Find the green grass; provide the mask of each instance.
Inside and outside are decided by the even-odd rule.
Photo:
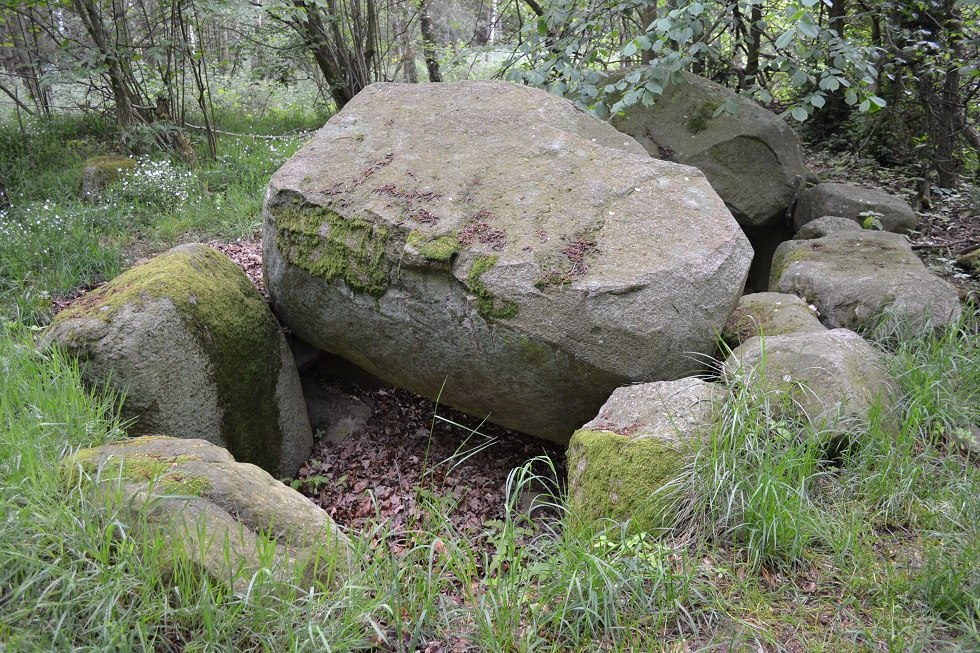
[[[353,535],[365,568],[336,587],[300,587],[293,582],[249,577],[249,592],[237,594],[205,575],[118,498],[95,504],[81,483],[66,488],[53,470],[66,452],[124,437],[115,397],[83,387],[76,363],[57,350],[38,354],[31,342],[56,296],[115,275],[133,253],[147,254],[188,239],[249,236],[256,228],[267,178],[299,144],[299,137],[282,140],[222,136],[219,161],[190,168],[161,157],[143,163],[139,173],[112,187],[107,205],[90,207],[74,198],[81,161],[100,152],[106,129],[97,122],[75,120],[35,126],[25,138],[14,125],[0,128],[0,169],[13,202],[0,221],[0,486],[0,650],[313,651],[415,651],[466,644],[482,651],[679,651],[696,650],[911,651],[980,651],[980,468],[960,451],[961,436],[980,423],[980,321],[973,306],[957,327],[894,346],[885,355],[901,387],[899,404],[884,408],[836,439],[788,415],[781,397],[767,395],[751,383],[733,387],[714,427],[668,489],[676,527],[661,533],[632,534],[622,523],[582,523],[566,512],[557,479],[532,473],[542,461],[515,470],[509,481],[505,517],[477,534],[459,532],[448,518],[454,507],[431,486],[415,489],[427,509],[408,532],[392,532],[381,519],[371,531]],[[559,517],[545,526],[534,525],[520,508],[528,489],[552,488],[542,496]]]
[[[217,161],[202,161],[190,166],[161,154],[140,157],[138,168],[110,187],[104,203],[94,206],[79,200],[78,191],[84,161],[92,156],[108,153],[108,145],[117,141],[113,129],[97,119],[64,117],[28,124],[23,130],[16,124],[0,125],[0,182],[4,183],[11,205],[0,209],[0,316],[30,324],[45,324],[51,317],[51,301],[80,287],[89,287],[117,275],[129,260],[165,250],[178,243],[212,239],[233,239],[252,236],[260,227],[262,202],[269,177],[304,141],[306,132],[282,132],[313,126],[317,117],[303,116],[291,121],[270,119],[265,122],[237,120],[230,126],[263,130],[273,138],[221,134]]]

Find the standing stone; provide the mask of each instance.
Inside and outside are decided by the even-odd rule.
[[[125,394],[122,416],[133,420],[129,434],[160,434],[203,439],[229,449],[238,459],[255,464],[278,476],[292,476],[307,458],[312,447],[312,435],[298,374],[285,338],[270,309],[237,265],[220,253],[202,244],[183,245],[132,269],[84,297],[57,316],[41,343],[45,346],[56,344],[78,355],[83,362],[83,375],[87,382],[110,387]]]

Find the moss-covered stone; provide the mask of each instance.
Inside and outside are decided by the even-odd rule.
[[[477,257],[472,264],[467,275],[467,287],[476,297],[475,304],[478,310],[484,317],[494,319],[505,319],[516,316],[518,309],[517,304],[513,301],[496,298],[482,281],[482,276],[496,265],[499,258],[495,255]]]
[[[438,262],[449,262],[455,254],[459,252],[462,247],[455,235],[446,235],[433,238],[419,231],[412,231],[407,238],[407,244],[412,247],[423,257]]]
[[[136,168],[136,161],[129,157],[108,155],[89,158],[84,162],[79,183],[79,193],[84,200],[99,201],[108,186],[120,179],[122,175]]]
[[[687,129],[693,134],[699,133],[705,130],[715,113],[722,104],[722,101],[707,101],[700,105],[697,110],[691,113],[688,117],[686,124]]]
[[[59,466],[64,490],[83,489],[95,506],[110,504],[115,515],[121,510],[130,515],[132,528],[147,529],[151,537],[163,536],[168,543],[167,553],[194,563],[215,581],[237,592],[247,591],[250,582],[259,571],[304,587],[327,586],[357,566],[349,541],[320,507],[254,465],[238,464],[226,450],[200,439],[141,437],[84,450],[64,458]],[[160,563],[172,564],[172,559],[165,558]]]
[[[583,429],[575,432],[571,439],[567,455],[570,480],[572,509],[578,518],[595,521],[608,518],[618,521],[629,521],[631,532],[652,532],[665,526],[663,518],[664,501],[657,498],[656,493],[679,472],[688,446],[655,437],[632,437],[611,431]]]
[[[61,478],[69,486],[76,485],[82,474],[95,477],[100,471],[99,466],[106,467],[104,471],[113,474],[118,469],[118,478],[128,482],[152,484],[160,493],[193,496],[202,496],[211,486],[211,482],[205,477],[189,473],[179,468],[186,463],[198,460],[197,456],[184,454],[174,455],[160,455],[136,451],[113,457],[106,456],[104,448],[91,448],[81,450],[61,461],[59,470]],[[111,446],[121,451],[128,444],[124,441]],[[141,439],[136,439],[131,442],[142,444]]]
[[[379,297],[388,289],[390,266],[385,253],[390,233],[388,228],[362,219],[345,217],[334,211],[323,207],[284,206],[269,209],[275,221],[275,244],[287,261],[324,280],[342,279],[352,291]]]
[[[276,383],[280,375],[284,343],[279,325],[263,300],[240,269],[222,254],[206,246],[183,246],[130,270],[85,296],[57,316],[51,330],[56,333],[73,321],[92,318],[109,323],[127,306],[139,308],[154,301],[167,300],[175,306],[181,322],[207,356],[209,366],[201,372],[207,375],[217,394],[221,418],[220,440],[241,459],[276,471],[280,462],[282,439]],[[70,329],[65,338],[85,359],[94,343],[82,342],[88,332]],[[152,401],[146,401],[142,410],[144,423],[152,424]]]

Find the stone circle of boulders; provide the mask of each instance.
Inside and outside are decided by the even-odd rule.
[[[714,82],[689,73],[683,73],[679,82],[669,84],[653,106],[635,105],[610,120],[613,126],[636,139],[652,157],[694,166],[701,170],[741,225],[751,227],[771,225],[782,220],[794,199],[803,189],[808,178],[798,137],[791,127],[763,107]]]
[[[774,418],[809,421],[819,433],[845,434],[895,402],[897,385],[874,348],[857,334],[882,329],[899,338],[953,323],[961,311],[955,289],[926,270],[901,235],[917,225],[912,209],[890,194],[826,182],[801,193],[806,174],[795,133],[763,109],[706,80],[684,74],[653,108],[633,107],[611,127],[540,91],[496,81],[419,85],[376,84],[358,95],[271,179],[264,208],[264,272],[275,310],[292,332],[304,366],[330,351],[388,382],[531,435],[569,442],[569,503],[583,518],[630,520],[634,530],[656,530],[672,519],[661,487],[675,476],[738,388],[758,387],[760,401],[776,401]],[[370,406],[308,384],[305,391],[278,321],[241,271],[221,255],[199,244],[173,250],[118,277],[60,314],[40,343],[77,352],[87,381],[121,390],[131,433],[163,433],[185,439],[151,437],[80,452],[62,462],[66,484],[115,479],[129,503],[148,507],[152,525],[198,556],[195,561],[218,580],[256,568],[261,539],[271,535],[280,572],[317,553],[317,541],[326,542],[346,568],[352,565],[349,543],[325,513],[246,461],[282,476],[294,474],[311,449],[310,413],[327,438],[337,439],[370,417]],[[761,244],[785,240],[789,210],[797,235],[776,247],[767,292],[741,296],[752,253],[740,224]],[[692,377],[714,355],[718,335],[731,350],[714,383]],[[202,532],[233,554],[220,559]],[[977,433],[962,432],[962,446],[976,448]]]
[[[69,489],[80,485],[96,502],[120,501],[122,506],[141,510],[147,524],[165,537],[172,551],[177,548],[216,582],[230,584],[232,589],[242,594],[255,573],[263,569],[282,582],[301,582],[306,589],[316,580],[328,584],[356,570],[357,562],[349,540],[323,509],[255,465],[237,462],[226,450],[203,440],[152,436],[144,436],[79,451],[64,458],[60,464],[61,483]],[[269,547],[262,542],[272,544],[274,555],[269,556]]]
[[[819,184],[803,192],[797,200],[793,212],[793,225],[798,230],[812,221],[825,216],[837,216],[849,219],[866,228],[877,227],[886,231],[898,233],[906,233],[915,229],[918,223],[918,219],[911,207],[899,198],[880,190],[864,188],[850,184],[831,182]]]
[[[58,345],[79,356],[85,381],[99,386],[107,385],[124,394],[123,417],[133,420],[128,429],[131,434],[156,433],[207,440],[227,448],[242,461],[255,463],[275,475],[292,476],[311,453],[312,435],[298,374],[282,330],[268,306],[239,267],[222,254],[202,244],[183,245],[127,271],[73,304],[57,316],[41,342],[42,346]]]
[[[789,240],[779,246],[773,258],[769,291],[796,294],[815,306],[826,326],[833,328],[842,327],[861,332],[876,330],[884,334],[913,335],[929,328],[940,329],[956,321],[961,313],[959,298],[955,288],[926,269],[903,236],[886,232],[863,230],[855,231],[845,230],[806,240]]]
[[[497,424],[562,443],[593,415],[615,388],[625,383],[676,378],[700,369],[696,357],[713,353],[716,335],[741,293],[752,255],[749,243],[717,194],[696,169],[650,158],[633,139],[542,91],[503,82],[463,82],[439,85],[375,84],[356,96],[272,177],[267,194],[263,243],[266,284],[279,319],[304,340],[347,359],[383,379]]]

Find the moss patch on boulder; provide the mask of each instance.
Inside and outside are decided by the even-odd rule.
[[[453,256],[462,249],[457,236],[451,235],[432,237],[419,231],[412,231],[408,236],[406,243],[414,249],[423,257],[430,260],[440,262],[450,262]]]
[[[568,451],[568,467],[573,489],[570,498],[576,516],[581,519],[596,520],[610,518],[619,521],[629,520],[631,532],[653,532],[664,526],[664,503],[656,494],[665,483],[676,476],[684,459],[685,449],[676,443],[653,437],[633,437],[610,431],[579,430],[572,435]]]
[[[203,369],[189,373],[205,375],[208,386],[215,390],[220,417],[220,441],[242,459],[278,472],[283,442],[277,384],[281,374],[285,344],[280,327],[265,302],[238,267],[219,252],[202,245],[186,245],[173,250],[132,269],[84,297],[57,316],[45,340],[61,342],[86,359],[99,358],[99,377],[90,381],[119,383],[125,391],[142,392],[138,428],[159,432],[175,426],[155,424],[152,412],[165,398],[153,394],[161,391],[146,387],[128,388],[125,373],[113,368],[118,352],[101,350],[108,346],[100,341],[127,306],[138,312],[161,302],[172,304],[179,321],[206,358]],[[107,323],[105,328],[95,329],[80,326],[92,321]],[[131,362],[134,369],[158,364],[162,361]],[[147,335],[135,333],[121,335],[138,339]]]
[[[323,207],[285,207],[269,208],[276,225],[275,235],[276,245],[287,261],[324,280],[341,279],[354,293],[365,293],[379,298],[388,288],[390,268],[385,255],[390,233],[387,227],[356,218],[345,217],[334,211]]]
[[[514,301],[497,299],[482,281],[482,276],[496,265],[499,256],[492,255],[490,256],[479,256],[473,262],[467,275],[467,287],[476,297],[475,304],[476,308],[484,317],[492,319],[506,319],[517,315],[518,307]]]

